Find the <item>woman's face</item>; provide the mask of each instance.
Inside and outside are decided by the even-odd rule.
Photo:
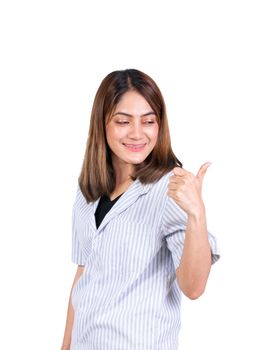
[[[106,133],[107,141],[112,153],[113,166],[129,166],[143,162],[152,151],[157,141],[159,127],[157,121],[157,117],[152,109],[144,97],[135,91],[127,91],[121,98],[116,107],[110,120],[106,126]]]

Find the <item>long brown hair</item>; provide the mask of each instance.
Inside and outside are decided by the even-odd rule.
[[[127,69],[112,72],[105,77],[101,83],[96,93],[92,107],[90,124],[85,154],[81,171],[78,181],[81,190],[88,203],[96,200],[103,194],[109,194],[115,189],[115,176],[112,164],[111,156],[111,152],[106,139],[106,132],[105,126],[110,116],[123,94],[128,91],[133,90],[139,93],[144,97],[156,114],[159,127],[157,142],[153,150],[142,163],[134,165],[133,180],[137,178],[144,184],[155,182],[176,166],[182,167],[182,163],[177,159],[172,150],[165,103],[159,88],[152,78],[140,71],[135,69]]]

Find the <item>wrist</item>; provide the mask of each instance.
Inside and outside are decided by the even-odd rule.
[[[192,208],[187,214],[188,214],[188,218],[193,220],[196,221],[202,221],[200,220],[205,219],[205,207],[203,203],[201,203],[197,206]]]
[[[186,233],[187,235],[195,233],[197,236],[199,233],[200,237],[202,235],[206,237],[207,235],[207,227],[205,210],[204,206],[203,206],[189,213],[187,219],[187,226]]]

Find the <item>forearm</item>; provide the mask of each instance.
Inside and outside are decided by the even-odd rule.
[[[71,300],[71,298],[72,288],[69,299],[67,314],[65,330],[64,335],[63,341],[62,345],[61,350],[70,350],[71,340],[71,336],[73,323],[74,317],[74,312]]]
[[[84,270],[84,266],[80,265],[79,265],[76,272],[72,286],[70,294],[69,299],[67,314],[66,319],[66,323],[63,341],[62,345],[61,350],[70,350],[71,340],[72,330],[74,318],[74,312],[72,304],[72,291],[74,286],[77,282],[81,276]]]
[[[204,291],[211,267],[211,249],[209,243],[204,205],[196,214],[188,215],[188,219],[187,224],[185,240],[180,265],[176,272],[177,280],[181,289],[189,298],[194,299],[198,298]]]

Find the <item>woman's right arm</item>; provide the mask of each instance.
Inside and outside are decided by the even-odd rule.
[[[75,275],[75,277],[72,286],[69,298],[68,308],[67,312],[66,323],[63,341],[62,345],[61,350],[70,350],[72,329],[74,317],[74,312],[71,300],[72,289],[81,276],[84,270],[84,266],[80,265],[79,264]]]

